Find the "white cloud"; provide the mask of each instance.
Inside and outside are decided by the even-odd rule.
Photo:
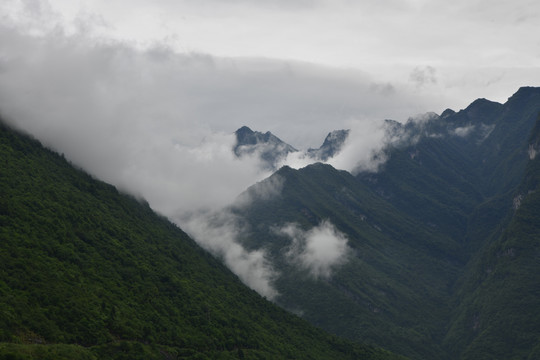
[[[225,264],[247,285],[270,300],[273,300],[278,294],[277,290],[273,287],[272,281],[278,274],[272,267],[268,260],[264,250],[258,250],[248,251],[238,243],[237,239],[244,230],[243,226],[239,220],[233,215],[226,211],[200,213],[178,219],[183,225],[184,230],[190,234],[203,247],[219,258],[223,259]]]
[[[536,146],[534,144],[530,144],[528,150],[529,159],[532,160],[534,160],[535,159],[538,152]]]
[[[302,268],[307,269],[312,277],[317,278],[329,278],[338,266],[344,264],[347,260],[351,250],[347,244],[347,237],[333,226],[329,220],[324,220],[317,226],[307,231],[302,230],[298,224],[291,223],[279,228],[273,229],[277,234],[289,237],[292,241],[287,256],[292,262],[297,264]]]
[[[466,137],[472,133],[475,129],[475,126],[471,124],[463,127],[458,127],[452,130],[451,133],[456,136],[461,137]]]
[[[431,66],[425,66],[423,67],[415,67],[411,73],[409,77],[412,82],[418,87],[421,87],[425,85],[434,84],[437,82],[436,75],[436,69]]]
[[[359,121],[351,123],[349,135],[346,140],[340,152],[334,157],[328,160],[328,163],[338,169],[346,170],[354,174],[363,171],[374,172],[378,171],[379,166],[386,161],[386,157],[383,151],[384,147],[389,143],[383,121]]]

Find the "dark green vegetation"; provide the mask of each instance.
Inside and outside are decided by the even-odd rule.
[[[472,260],[455,300],[457,307],[445,341],[448,346],[456,346],[464,351],[462,359],[540,359],[540,154],[528,161],[522,181],[517,190],[513,192],[513,206],[504,224],[496,230]],[[528,141],[531,156],[540,149],[540,115]]]
[[[302,311],[304,318],[334,333],[354,339],[391,347],[396,352],[406,353],[413,358],[438,358],[442,350],[435,345],[443,335],[441,319],[450,313],[445,301],[448,295],[448,280],[457,274],[458,246],[452,239],[425,226],[414,219],[402,214],[344,171],[338,171],[329,165],[315,164],[298,171],[285,167],[272,176],[285,179],[281,196],[265,202],[255,202],[251,207],[235,209],[250,219],[253,231],[244,242],[254,247],[265,246],[273,256],[274,262],[282,274],[277,281],[277,287],[283,295],[277,300],[285,308]],[[328,280],[315,280],[282,255],[290,244],[290,240],[270,230],[274,225],[295,221],[307,230],[328,218],[338,229],[347,234],[354,255]],[[411,326],[423,319],[421,328]]]
[[[283,185],[280,195],[270,199],[255,200],[251,205],[235,208],[236,213],[245,218],[251,229],[243,241],[253,248],[266,248],[281,271],[276,287],[282,295],[277,301],[284,307],[301,313],[304,318],[338,335],[368,342],[417,359],[535,359],[540,357],[540,136],[540,88],[522,88],[503,105],[480,99],[458,113],[448,109],[440,116],[432,114],[428,121],[410,121],[404,125],[389,121],[388,129],[401,139],[385,149],[388,160],[378,173],[360,173],[355,176],[318,163],[299,170],[283,168],[267,182],[274,185],[279,177]],[[306,230],[329,219],[346,236],[351,250],[347,262],[336,268],[331,278],[315,279],[286,255],[292,241],[272,229],[293,221]],[[261,183],[248,190],[255,198]]]
[[[177,359],[181,358],[314,359],[390,359],[397,358],[386,352],[365,346],[355,345],[327,334],[268,302],[242,284],[230,271],[200,248],[184,233],[168,221],[152,212],[148,205],[120,193],[110,185],[97,181],[85,173],[72,167],[63,157],[45,149],[36,141],[19,134],[0,124],[0,359]]]

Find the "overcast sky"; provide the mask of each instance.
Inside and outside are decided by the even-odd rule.
[[[445,107],[460,109],[478,97],[483,97],[502,102],[521,85],[537,85],[540,77],[540,39],[538,35],[540,20],[540,3],[535,0],[431,0],[263,0],[48,0],[3,0],[2,11],[20,25],[33,28],[34,33],[60,26],[69,34],[84,32],[90,37],[116,39],[139,49],[167,46],[176,52],[184,54],[196,53],[231,59],[246,58],[263,58],[289,62],[296,61],[329,67],[328,72],[338,72],[338,87],[347,86],[344,79],[361,77],[375,84],[371,92],[383,89],[408,92],[424,99],[417,99],[409,106],[394,110],[394,99],[388,99],[386,107],[393,108],[385,113],[383,109],[360,112],[342,110],[326,121],[343,122],[343,118],[368,115],[405,118],[411,114],[406,111],[443,111]],[[301,146],[316,140],[300,137]],[[282,76],[288,76],[285,62]],[[250,68],[245,71],[266,71]],[[284,129],[274,124],[273,129]],[[273,119],[277,124],[283,119]]]
[[[270,174],[261,172],[256,158],[236,159],[230,151],[235,141],[232,133],[243,124],[260,131],[268,130],[297,148],[319,147],[330,130],[351,128],[354,145],[347,148],[346,159],[332,163],[347,169],[370,158],[370,152],[381,148],[384,136],[377,124],[384,119],[405,121],[408,117],[431,111],[440,113],[447,108],[462,109],[478,97],[503,102],[521,86],[540,86],[540,2],[536,0],[363,0],[1,0],[0,5],[0,114],[14,125],[30,133],[95,176],[147,199],[153,208],[169,216],[220,208],[232,202],[239,193]],[[257,252],[245,268],[254,273],[253,266],[270,270],[260,278],[271,279],[272,271]],[[203,230],[200,221],[191,227],[210,238],[215,237],[212,229]],[[231,262],[248,257],[237,247]],[[234,242],[236,228],[228,223],[232,230],[229,245]]]

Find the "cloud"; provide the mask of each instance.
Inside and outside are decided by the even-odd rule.
[[[233,207],[245,207],[249,205],[255,201],[266,201],[280,196],[284,183],[284,179],[278,174],[273,174],[273,175],[251,186],[244,192],[239,195],[234,202]]]
[[[475,129],[475,126],[471,124],[463,127],[458,127],[452,130],[451,129],[451,134],[452,134],[459,137],[466,137],[472,133]]]
[[[347,237],[333,226],[329,220],[323,220],[319,225],[307,231],[303,231],[298,224],[292,223],[273,230],[278,234],[290,238],[292,242],[286,256],[288,257],[290,261],[309,271],[310,275],[317,279],[321,278],[326,279],[330,278],[333,272],[340,265],[344,264],[347,260],[351,250],[347,243]]]
[[[268,299],[273,300],[278,294],[277,290],[273,287],[272,282],[278,274],[272,267],[268,260],[264,250],[258,250],[248,251],[238,243],[237,238],[245,231],[244,226],[239,219],[229,212],[224,211],[193,214],[182,219],[178,219],[183,225],[184,230],[190,234],[201,246],[219,258],[223,259],[224,263],[247,285]]]
[[[426,66],[422,67],[417,67],[411,72],[409,77],[410,81],[414,83],[418,87],[424,86],[437,83],[436,73],[436,69],[431,66]]]
[[[380,121],[356,121],[351,123],[349,135],[346,140],[340,152],[335,156],[327,161],[328,163],[338,169],[346,170],[354,174],[362,171],[373,172],[378,171],[379,166],[387,160],[383,150],[388,144],[388,138],[384,122]]]
[[[376,120],[349,120],[347,126],[349,133],[340,150],[332,157],[324,161],[314,159],[305,151],[301,151],[288,154],[287,158],[282,161],[281,165],[285,165],[297,169],[304,167],[316,161],[320,161],[331,165],[337,169],[348,171],[354,175],[360,172],[377,172],[387,159],[386,149],[390,146],[396,146],[413,143],[419,140],[419,136],[415,136],[416,132],[407,131],[400,123],[395,122],[391,122],[395,127],[384,121]],[[427,114],[408,119],[413,122],[418,126],[422,126],[422,123],[432,120],[432,114]]]
[[[538,153],[537,147],[533,144],[529,144],[528,152],[529,158],[530,160],[534,160],[536,157],[536,156]]]

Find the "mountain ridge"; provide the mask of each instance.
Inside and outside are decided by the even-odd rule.
[[[299,153],[300,151],[280,139],[269,131],[265,133],[254,131],[247,126],[243,126],[235,131],[236,142],[233,148],[234,153],[238,158],[248,155],[256,154],[259,158],[264,169],[276,171],[284,162],[289,154],[294,153]],[[334,130],[328,134],[319,148],[310,148],[306,150],[302,156],[306,157],[314,162],[321,161],[326,161],[338,154],[347,140],[350,130]]]
[[[283,189],[274,199],[260,200],[238,213],[252,223],[253,233],[243,241],[249,245],[267,250],[285,274],[275,282],[282,296],[277,301],[286,308],[301,309],[303,317],[333,332],[350,338],[361,337],[415,359],[505,359],[510,358],[529,359],[534,357],[540,320],[534,313],[540,306],[534,288],[540,281],[534,274],[540,273],[535,242],[540,232],[534,225],[540,222],[540,210],[536,202],[537,173],[539,138],[540,88],[522,87],[503,104],[479,98],[461,111],[445,110],[442,115],[430,114],[401,123],[389,121],[385,124],[397,139],[383,150],[387,160],[377,172],[362,172],[353,177],[349,173],[337,171],[328,165],[314,164],[298,170],[284,168],[274,174],[282,177]],[[297,241],[267,229],[279,229],[291,221],[308,236],[328,221],[348,239],[347,244],[352,249],[347,262],[341,264],[329,279],[314,279],[283,257]],[[512,295],[518,292],[523,295],[526,308],[514,305]],[[347,308],[349,312],[346,318],[333,308]],[[527,256],[518,252],[518,242],[526,249]],[[513,281],[506,291],[504,277]],[[414,306],[426,311],[415,314]],[[497,312],[505,315],[497,321]],[[424,294],[416,300],[414,294]]]

